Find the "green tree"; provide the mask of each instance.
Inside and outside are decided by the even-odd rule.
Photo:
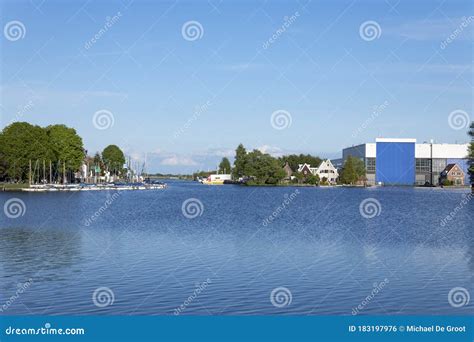
[[[316,156],[313,156],[309,154],[301,154],[297,155],[295,154],[290,154],[292,155],[288,155],[280,157],[279,159],[283,166],[287,161],[292,170],[296,172],[298,169],[299,164],[303,164],[305,163],[309,164],[313,167],[317,167],[321,164],[322,160],[322,159]]]
[[[230,162],[228,158],[224,157],[220,163],[219,166],[219,173],[222,173],[229,174],[232,172],[231,167],[231,166]]]
[[[349,155],[345,162],[340,176],[340,181],[344,184],[354,184],[358,179],[354,163],[354,159],[356,159]]]
[[[34,166],[39,162],[53,160],[54,156],[51,149],[48,136],[45,130],[39,126],[34,125],[24,122],[15,122],[4,128],[0,135],[0,155],[2,159],[4,178],[17,181],[24,181],[28,180],[29,172],[29,168],[30,160]]]
[[[311,174],[306,178],[306,183],[309,184],[313,185],[317,185],[321,182],[320,181],[319,175],[315,175]]]
[[[77,134],[75,129],[62,125],[51,125],[45,128],[45,129],[49,139],[49,145],[54,156],[54,161],[62,163],[65,163],[66,170],[71,171],[77,171],[83,162],[85,157],[85,151],[84,151],[82,138]]]
[[[102,155],[102,160],[107,170],[116,175],[120,174],[122,172],[125,161],[125,157],[122,151],[118,146],[114,145],[109,145],[103,150]]]
[[[302,183],[304,180],[304,176],[303,174],[299,172],[296,172],[292,175],[295,176],[296,181],[298,182],[296,183]]]
[[[258,184],[276,184],[282,180],[286,175],[278,159],[274,158],[268,154],[265,154],[258,150],[254,150],[246,155],[246,161],[245,165],[244,174],[252,178],[252,182]]]
[[[247,152],[245,148],[242,144],[239,144],[239,145],[236,150],[235,159],[234,164],[233,175],[235,179],[238,179],[245,176],[245,170],[247,162]]]
[[[366,179],[365,174],[366,176],[366,171],[365,164],[363,160],[358,158],[353,158],[353,163],[355,172],[357,176],[357,180],[363,180],[365,181]]]
[[[366,171],[364,161],[358,158],[349,155],[345,162],[340,175],[339,179],[341,183],[346,184],[354,184],[358,181],[364,179],[365,181],[365,177]]]

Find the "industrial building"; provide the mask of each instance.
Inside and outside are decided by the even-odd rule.
[[[375,143],[367,143],[343,149],[341,162],[335,164],[343,165],[348,156],[358,157],[364,161],[366,168],[366,175],[367,183],[372,185],[376,184],[393,185],[422,185],[429,184],[438,185],[440,177],[443,172],[449,166],[451,168],[453,164],[458,166],[462,170],[464,179],[463,184],[458,183],[455,185],[469,185],[468,166],[468,144],[458,144],[416,143],[416,139],[399,139],[377,138]]]

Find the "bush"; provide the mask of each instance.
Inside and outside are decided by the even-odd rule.
[[[451,186],[455,183],[454,182],[447,179],[445,179],[442,181],[442,185],[445,186]]]

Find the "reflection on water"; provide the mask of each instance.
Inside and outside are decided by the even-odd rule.
[[[440,223],[464,197],[461,191],[400,188],[349,189],[335,188],[300,188],[299,193],[281,210],[280,205],[293,192],[294,188],[256,188],[232,186],[208,187],[196,183],[172,182],[166,191],[132,192],[121,193],[102,210],[110,194],[105,192],[64,194],[13,194],[27,203],[26,215],[15,220],[0,215],[0,306],[9,301],[8,308],[0,314],[175,314],[275,314],[350,315],[358,305],[357,314],[436,314],[459,315],[472,313],[472,303],[456,308],[448,303],[448,292],[455,287],[464,287],[472,294],[473,248],[472,226],[474,201],[469,201],[446,226]],[[380,215],[370,219],[360,216],[359,205],[365,198],[375,198],[382,205]],[[203,205],[202,215],[189,219],[181,211],[183,201],[196,197]],[[113,304],[102,307],[93,301],[93,292],[106,287],[113,295]],[[276,288],[283,288],[282,303],[269,298]],[[32,278],[32,284],[16,298],[17,287]],[[14,193],[0,193],[1,204]],[[91,217],[95,218],[87,225],[83,224]],[[273,215],[275,219],[264,221]]]

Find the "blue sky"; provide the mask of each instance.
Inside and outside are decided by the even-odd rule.
[[[41,125],[62,123],[76,128],[91,154],[111,143],[117,144],[136,159],[147,155],[149,171],[178,173],[213,168],[223,156],[233,156],[233,151],[239,143],[277,155],[285,153],[311,153],[326,157],[338,157],[343,147],[363,142],[371,142],[377,137],[412,137],[421,142],[432,138],[440,142],[467,142],[466,130],[449,124],[449,114],[459,110],[472,121],[472,58],[474,15],[472,1],[306,1],[121,1],[33,1],[1,1],[1,23],[4,30],[1,40],[1,129],[13,121],[26,121]],[[20,40],[6,34],[6,26],[13,21],[19,21],[23,26]],[[183,35],[183,25],[191,21],[199,33],[197,37]],[[281,127],[270,119],[275,111],[286,119]],[[114,121],[94,122],[96,112]],[[375,29],[375,36],[370,36],[370,25]]]

